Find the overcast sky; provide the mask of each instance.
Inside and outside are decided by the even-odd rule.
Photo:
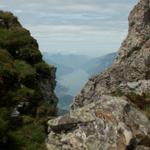
[[[41,52],[47,51],[51,53],[61,52],[64,53],[74,53],[90,55],[95,56],[99,56],[108,53],[112,52],[117,51],[121,44],[122,40],[126,37],[128,28],[128,21],[127,21],[129,13],[138,0],[0,0],[0,9],[5,10],[12,11],[19,19],[23,26],[30,30],[32,34],[38,41],[40,48]]]

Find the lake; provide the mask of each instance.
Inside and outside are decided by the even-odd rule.
[[[61,77],[59,81],[60,83],[61,84],[67,87],[69,87],[69,89],[67,93],[68,94],[74,96],[76,96],[84,86],[86,82],[87,82],[89,78],[89,74],[87,74],[84,70],[80,69],[76,70],[71,73]]]

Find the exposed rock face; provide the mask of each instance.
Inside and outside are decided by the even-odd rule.
[[[149,135],[150,131],[150,125],[148,120],[146,116],[136,109],[135,109],[133,105],[125,100],[125,98],[121,97],[102,96],[100,100],[96,102],[87,105],[81,108],[74,110],[70,111],[70,114],[62,117],[57,118],[48,122],[49,126],[49,131],[50,133],[48,137],[48,143],[47,143],[49,150],[108,150],[125,150],[126,148],[130,149],[131,148],[140,149],[140,147],[145,147],[146,150],[150,145],[150,139]]]
[[[104,94],[113,93],[117,90],[119,85],[122,84],[129,82],[135,82],[139,80],[146,80],[150,79],[150,1],[148,0],[141,0],[135,7],[129,16],[129,32],[127,37],[123,43],[119,51],[118,57],[116,61],[110,69],[100,75],[97,75],[97,76],[90,79],[89,81],[78,96],[77,95],[74,101],[73,108],[80,107],[91,102],[96,101],[98,100],[100,96]]]
[[[150,123],[147,117],[140,109],[144,110],[149,117],[150,93],[149,95],[150,85],[150,21],[150,0],[141,0],[134,8],[129,17],[129,32],[119,51],[118,57],[112,67],[103,73],[90,79],[81,92],[75,99],[70,113],[64,116],[48,121],[49,129],[49,133],[47,142],[47,146],[49,150],[89,150],[150,150]]]

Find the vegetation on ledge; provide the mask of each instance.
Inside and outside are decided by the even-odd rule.
[[[18,20],[15,16],[9,12],[4,12],[0,11],[0,150],[11,150],[13,149],[18,150],[45,150],[45,139],[46,123],[48,115],[52,116],[56,114],[56,107],[57,99],[54,93],[55,78],[55,68],[49,66],[42,60],[42,56],[39,50],[38,45],[35,39],[31,37],[30,32],[22,27]],[[46,88],[48,89],[48,93],[43,93],[42,84],[45,80],[49,83]],[[50,94],[47,96],[46,94]]]

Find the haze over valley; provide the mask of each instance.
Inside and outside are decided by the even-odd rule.
[[[55,65],[57,68],[56,77],[57,75],[57,80],[56,93],[59,99],[58,107],[62,109],[69,110],[71,105],[73,101],[73,97],[79,93],[82,88],[88,80],[88,79],[94,75],[103,71],[112,65],[112,64],[116,57],[116,53],[113,53],[106,55],[98,57],[92,57],[83,55],[71,54],[63,54],[59,53],[55,54],[49,54],[48,52],[44,52],[46,53],[43,53],[44,59],[45,59],[47,63]]]

